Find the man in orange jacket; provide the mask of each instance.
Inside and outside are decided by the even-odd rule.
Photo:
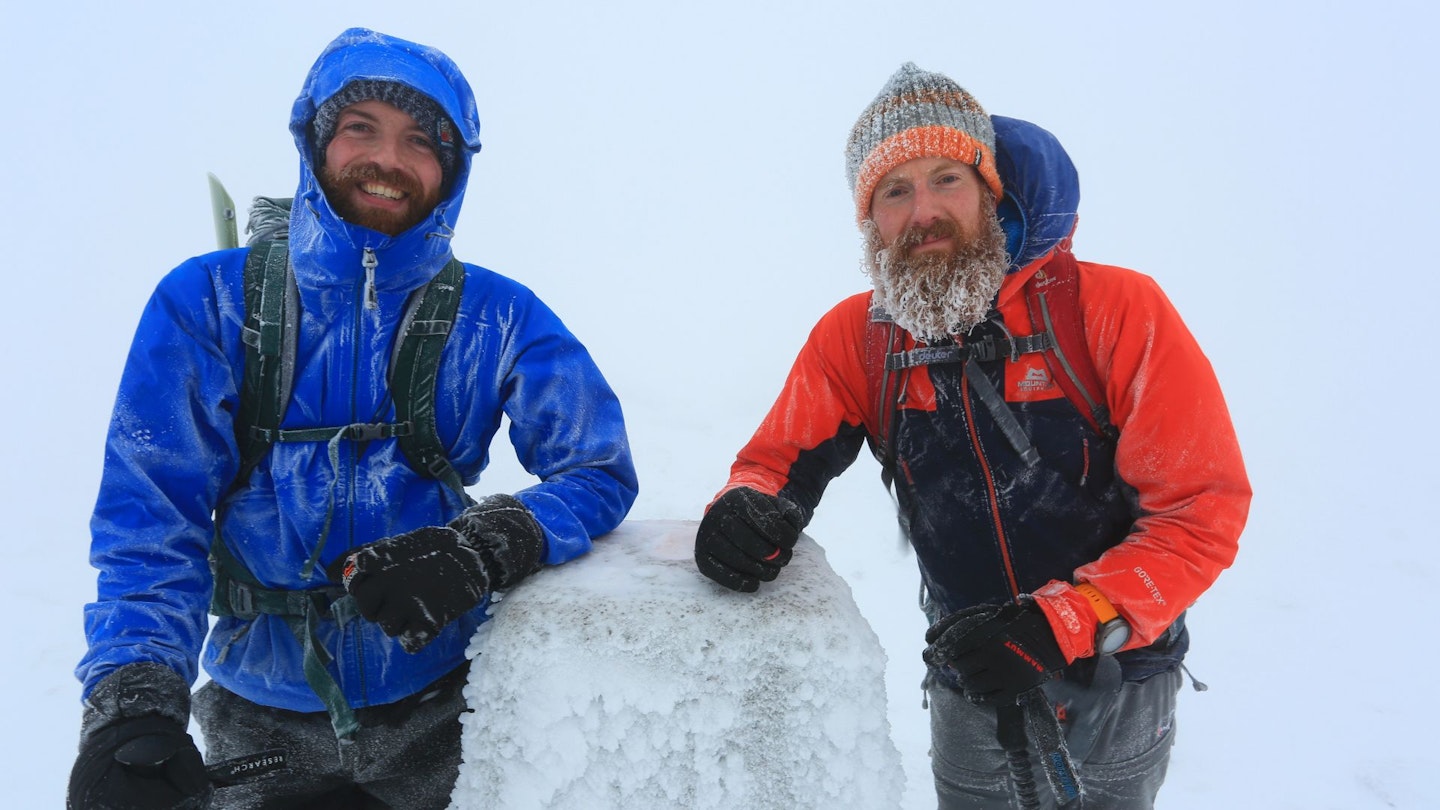
[[[1233,561],[1252,495],[1223,395],[1206,357],[1154,280],[1133,271],[1075,260],[1069,249],[1079,196],[1075,167],[1053,136],[1028,122],[991,116],[956,82],[906,63],[862,114],[847,143],[847,169],[874,289],[841,302],[821,319],[807,339],[775,404],[737,460],[696,534],[696,562],[703,574],[732,589],[751,592],[778,575],[830,480],[849,466],[867,440],[895,489],[901,526],[915,550],[925,587],[933,768],[941,808],[1010,807],[1011,790],[1042,774],[1062,804],[1083,794],[1086,808],[1151,808],[1164,776],[1174,735],[1173,715],[1189,638],[1183,613]],[[1042,757],[1031,773],[1005,756],[1028,740],[1006,725],[1025,720]]]

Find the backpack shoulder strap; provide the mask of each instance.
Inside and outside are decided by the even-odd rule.
[[[1066,395],[1096,431],[1113,441],[1120,435],[1110,420],[1102,381],[1090,355],[1085,336],[1079,296],[1079,268],[1066,239],[1055,252],[1053,256],[1025,286],[1032,326],[1053,336],[1053,344],[1045,355],[1053,377]]]
[[[295,343],[299,314],[298,295],[293,277],[289,271],[288,244],[283,241],[264,241],[251,246],[245,265],[243,283],[246,317],[241,336],[245,346],[245,365],[235,428],[241,463],[232,488],[241,484],[269,450],[289,402],[294,372]]]
[[[464,284],[465,272],[462,262],[452,259],[432,281],[412,296],[398,332],[390,363],[390,385],[395,404],[397,422],[411,424],[412,430],[396,436],[399,446],[411,467],[421,474],[437,479],[462,496],[466,496],[462,478],[451,464],[438,434],[435,410],[436,385],[441,354],[455,321]]]
[[[865,367],[870,404],[874,415],[874,427],[867,439],[872,453],[881,466],[882,479],[888,491],[894,478],[894,416],[898,403],[900,380],[899,369],[888,361],[889,356],[903,349],[904,333],[883,309],[874,306],[870,312],[867,324],[865,344]]]

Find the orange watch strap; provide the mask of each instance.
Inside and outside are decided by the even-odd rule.
[[[1074,586],[1075,590],[1083,595],[1091,605],[1097,617],[1100,625],[1119,617],[1118,612],[1106,596],[1093,586],[1087,583],[1081,583]]]

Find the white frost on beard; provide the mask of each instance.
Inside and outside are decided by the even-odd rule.
[[[906,256],[903,248],[897,246],[885,247],[873,219],[861,224],[866,248],[861,269],[872,279],[876,302],[900,326],[920,340],[931,343],[955,334],[964,334],[986,318],[1010,264],[1004,232],[993,213],[988,219],[987,233],[944,255],[914,257]]]

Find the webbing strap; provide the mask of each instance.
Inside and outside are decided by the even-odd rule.
[[[453,467],[439,438],[436,417],[436,379],[442,352],[456,316],[465,279],[464,266],[453,258],[431,282],[412,296],[398,334],[390,366],[390,385],[394,394],[397,422],[414,427],[410,432],[395,434],[400,449],[413,468],[442,482],[467,502],[471,502],[459,472]]]
[[[1060,244],[1047,262],[1025,286],[1032,326],[1055,336],[1055,347],[1046,357],[1056,383],[1097,432],[1111,441],[1118,440],[1119,432],[1111,421],[1104,395],[1104,383],[1089,354],[1081,309],[1079,268],[1066,239]]]
[[[295,429],[266,429],[255,426],[251,426],[251,435],[259,440],[269,442],[328,442],[336,438],[357,442],[362,442],[413,435],[414,427],[409,421],[401,423],[355,423],[347,426]]]
[[[1022,713],[1026,735],[1037,750],[1041,766],[1053,791],[1058,807],[1077,806],[1083,799],[1081,784],[1073,758],[1067,748],[1064,732],[1054,711],[1042,688],[1036,687],[1021,694],[1017,700]]]
[[[872,310],[866,336],[866,368],[867,380],[874,398],[872,405],[874,409],[875,428],[870,437],[870,445],[872,453],[881,466],[882,483],[893,498],[895,413],[898,408],[899,390],[903,387],[896,370],[890,367],[889,358],[903,343],[903,332],[883,310]],[[903,515],[903,510],[896,513]]]
[[[886,370],[896,371],[926,365],[964,362],[968,356],[968,349],[952,344],[938,346],[922,346],[888,354],[885,359]]]
[[[243,382],[236,420],[236,426],[248,426],[265,431],[277,428],[288,404],[293,377],[294,345],[299,316],[298,293],[288,267],[288,245],[284,242],[264,242],[251,247],[246,262],[243,287],[247,319],[241,329],[241,340],[247,346]],[[231,489],[239,487],[269,450],[270,442],[250,431],[236,430],[241,462]]]
[[[352,598],[340,587],[303,590],[272,589],[261,585],[245,565],[228,550],[217,527],[212,543],[210,559],[214,581],[211,610],[215,615],[253,620],[262,614],[283,618],[302,650],[302,666],[307,683],[325,706],[338,739],[349,737],[359,728],[359,724],[341,689],[327,668],[334,658],[319,640],[318,632],[321,620],[329,616],[342,625],[359,613]],[[220,652],[221,660],[227,654],[227,649]]]
[[[1024,430],[1002,396],[974,358],[967,361],[965,368],[965,377],[996,423],[1001,432],[1027,466],[1032,466],[1040,460],[1038,452],[1028,438]]]
[[[913,349],[886,354],[885,365],[887,370],[898,370],[930,365],[965,362],[969,359],[987,362],[1003,357],[1013,360],[1024,354],[1045,352],[1056,346],[1048,331],[1036,335],[999,337],[987,334],[962,346],[954,344],[935,346],[921,346]]]

